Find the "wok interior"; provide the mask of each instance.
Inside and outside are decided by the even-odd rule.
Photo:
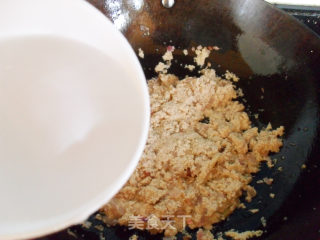
[[[246,210],[236,210],[229,219],[216,227],[214,231],[228,230],[233,227],[240,231],[261,228],[260,217],[264,217],[270,220],[268,226],[274,231],[280,228],[277,224],[282,218],[283,208],[292,196],[292,192],[301,174],[301,165],[307,162],[312,163],[316,161],[316,154],[314,146],[318,141],[319,101],[319,80],[320,72],[317,66],[319,62],[320,42],[318,38],[293,19],[261,1],[251,0],[178,0],[172,9],[163,8],[160,1],[149,0],[145,1],[133,0],[122,1],[102,0],[91,0],[91,2],[109,17],[125,35],[135,50],[142,48],[146,57],[140,60],[148,80],[155,75],[153,68],[160,60],[168,44],[176,47],[174,56],[179,62],[173,64],[170,72],[182,77],[193,74],[179,65],[193,62],[192,56],[184,56],[182,50],[200,45],[205,46],[219,46],[221,50],[212,53],[209,59],[218,74],[222,75],[227,70],[236,73],[241,79],[237,86],[243,89],[247,112],[251,113],[253,124],[262,128],[271,121],[274,127],[285,126],[284,146],[279,154],[274,154],[271,158],[277,158],[278,162],[274,168],[270,169],[264,165],[251,184],[256,188],[258,195],[251,203],[247,205],[247,209],[256,208],[260,209],[259,213],[251,214]],[[255,184],[256,180],[271,176],[274,180],[272,187],[262,184]],[[270,192],[277,194],[275,199],[269,199]],[[259,120],[252,116],[259,112]],[[279,167],[283,167],[283,171],[277,171]]]

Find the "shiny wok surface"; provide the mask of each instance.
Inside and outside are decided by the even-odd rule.
[[[189,73],[179,63],[192,63],[192,56],[184,57],[181,49],[189,49],[200,44],[204,46],[219,46],[221,50],[212,54],[210,59],[219,74],[223,74],[227,69],[237,74],[241,79],[238,86],[242,88],[245,95],[247,111],[253,114],[259,113],[259,119],[251,118],[253,124],[259,127],[265,126],[269,121],[273,123],[273,127],[285,126],[284,146],[280,153],[271,156],[279,160],[273,170],[262,165],[262,171],[256,175],[252,184],[259,194],[246,208],[260,208],[259,214],[252,214],[245,210],[236,210],[227,220],[216,227],[214,233],[234,228],[240,231],[264,229],[265,233],[261,239],[320,239],[320,233],[320,195],[319,105],[320,87],[320,40],[316,35],[290,16],[259,0],[178,0],[172,9],[163,8],[159,0],[88,0],[110,18],[123,33],[136,51],[140,48],[144,49],[145,58],[140,60],[147,78],[155,76],[153,69],[165,51],[167,45],[176,46],[175,54],[179,62],[172,67],[172,72],[182,77]],[[136,232],[142,239],[162,239],[161,235],[153,237],[147,234],[118,227],[105,227],[101,233],[93,227],[88,230],[76,226],[71,229],[79,239],[99,239],[99,236],[104,236],[108,239],[127,239]],[[63,232],[43,239],[74,239],[74,237]],[[273,185],[258,184],[254,182],[265,177],[275,178]],[[261,225],[260,217],[267,218],[267,228]],[[269,197],[269,193],[275,193],[275,200]],[[92,218],[94,224],[101,224],[97,219]],[[300,167],[304,164],[308,165],[305,171]],[[261,88],[265,89],[263,94]],[[283,170],[279,171],[280,166]]]

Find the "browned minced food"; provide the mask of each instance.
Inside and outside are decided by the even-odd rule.
[[[260,209],[250,209],[249,211],[254,214],[260,211],[258,210]]]
[[[128,239],[131,240],[138,240],[139,239],[137,235],[133,234],[135,235],[133,235]]]
[[[240,233],[233,230],[230,230],[230,231],[223,233],[226,235],[224,236],[230,237],[235,240],[246,240],[255,237],[260,237],[263,233],[263,231],[262,230],[254,231],[248,231]]]
[[[199,229],[196,234],[196,239],[199,240],[215,240],[215,239],[212,233],[208,230]]]
[[[261,217],[260,220],[263,227],[266,227],[267,226],[267,222],[265,217]]]
[[[247,200],[250,201],[255,194],[255,189],[248,185],[252,179],[251,174],[257,172],[261,161],[267,160],[269,152],[278,152],[283,143],[279,138],[284,132],[283,126],[273,131],[270,126],[266,129],[260,131],[252,126],[244,106],[236,100],[237,92],[231,81],[216,76],[215,71],[207,69],[203,71],[203,75],[199,78],[189,77],[180,81],[176,76],[160,74],[158,78],[150,80],[148,84],[151,101],[151,124],[148,140],[142,157],[135,171],[129,180],[119,193],[102,209],[109,219],[109,223],[116,223],[122,225],[128,225],[131,216],[142,216],[146,218],[152,214],[160,218],[165,215],[173,215],[175,229],[169,228],[165,229],[165,235],[171,236],[183,230],[183,222],[178,215],[190,215],[186,222],[190,228],[203,227],[209,230],[213,224],[225,219],[240,204],[239,199],[243,191],[247,191]],[[164,230],[152,230],[152,232],[159,232]]]

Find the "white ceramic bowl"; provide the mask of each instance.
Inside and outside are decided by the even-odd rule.
[[[83,0],[0,0],[0,192],[0,240],[31,238],[41,236],[81,222],[114,196],[126,182],[134,170],[142,153],[147,136],[149,121],[149,101],[145,77],[135,54],[126,40],[103,14]]]

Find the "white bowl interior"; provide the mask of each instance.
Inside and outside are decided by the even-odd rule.
[[[135,54],[126,40],[100,12],[83,0],[1,0],[0,5],[0,187],[1,191],[0,206],[0,239],[25,239],[53,232],[82,221],[104,204],[119,190],[131,175],[140,158],[146,140],[149,122],[149,99],[144,75]]]

